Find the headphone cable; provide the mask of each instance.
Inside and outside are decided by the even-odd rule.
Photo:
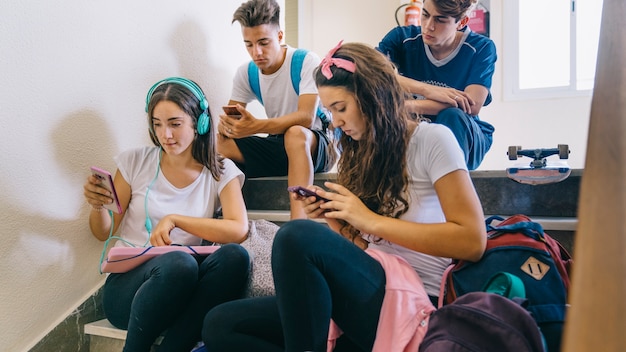
[[[149,242],[151,236],[152,228],[152,224],[151,220],[149,216],[148,205],[148,195],[151,188],[157,179],[160,171],[160,167],[162,155],[162,149],[159,145],[159,156],[155,175],[153,179],[149,185],[148,185],[144,199],[144,208],[146,216],[145,223],[145,227],[148,233],[148,238],[145,245]]]

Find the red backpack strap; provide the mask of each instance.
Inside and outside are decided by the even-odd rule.
[[[547,246],[546,246],[551,255],[563,281],[567,293],[569,291],[570,281],[571,269],[573,262],[572,258],[568,251],[562,246],[562,244],[551,237],[547,234],[544,235],[546,242]]]

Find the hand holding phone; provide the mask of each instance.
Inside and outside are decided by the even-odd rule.
[[[224,108],[223,109],[227,116],[239,119],[242,117],[241,113],[238,111],[235,105],[226,105],[222,107]]]
[[[322,200],[325,201],[329,201],[329,200],[320,196],[313,191],[301,186],[290,186],[287,191],[295,193],[303,197],[309,197],[311,196],[316,197],[316,201]]]
[[[114,187],[113,179],[111,174],[107,171],[94,166],[90,168],[93,175],[102,181],[101,186],[111,192],[111,197],[113,200],[113,202],[109,204],[103,204],[104,208],[111,210],[119,214],[122,213],[122,209]]]

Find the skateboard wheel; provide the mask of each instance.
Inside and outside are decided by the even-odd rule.
[[[508,152],[507,152],[509,160],[517,160],[517,153],[520,149],[521,151],[521,146],[509,146],[508,148]]]
[[[570,151],[569,148],[570,147],[566,144],[560,144],[558,145],[559,157],[561,159],[568,159]]]

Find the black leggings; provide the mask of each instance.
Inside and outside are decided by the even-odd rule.
[[[104,311],[109,321],[116,327],[128,330],[124,351],[148,351],[158,336],[164,333],[164,338],[159,347],[158,351],[189,351],[200,340],[202,320],[207,311],[218,304],[231,300],[241,298],[245,291],[249,273],[250,261],[247,251],[238,244],[227,244],[208,257],[197,259],[186,253],[179,251],[172,252],[156,257],[126,273],[118,274],[110,274],[104,287],[103,298]]]
[[[326,351],[330,318],[334,320],[345,334],[337,341],[336,351],[371,351],[375,339],[380,310],[384,296],[386,280],[384,271],[380,263],[350,242],[322,224],[307,220],[294,220],[282,226],[275,238],[272,253],[272,265],[277,297],[254,298],[229,302],[212,309],[205,318],[202,335],[207,351]]]

